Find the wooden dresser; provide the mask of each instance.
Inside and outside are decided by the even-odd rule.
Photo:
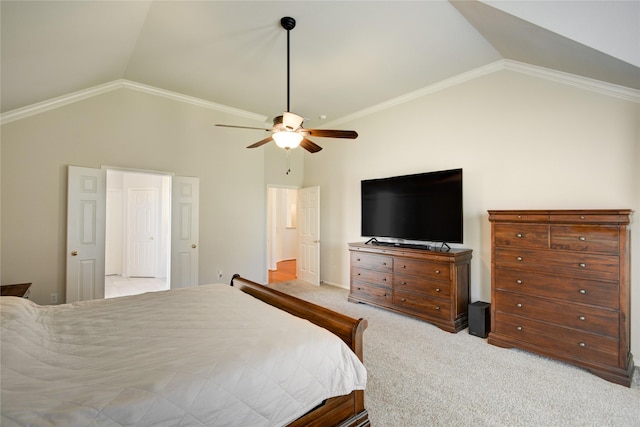
[[[28,299],[30,294],[30,288],[33,283],[23,283],[19,284],[15,284],[5,285],[0,286],[0,296],[12,296],[24,298]]]
[[[600,377],[629,387],[634,367],[630,347],[630,251],[629,234],[630,210],[490,210],[492,249],[492,284],[491,329],[487,342],[503,347],[516,347],[584,367]]]
[[[427,321],[449,332],[458,332],[468,326],[468,315],[471,249],[452,249],[446,252],[388,246],[380,246],[361,243],[350,243],[350,288],[349,301],[370,304]]]

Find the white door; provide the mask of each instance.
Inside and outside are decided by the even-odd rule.
[[[122,275],[123,270],[122,247],[123,235],[124,231],[123,224],[123,214],[122,191],[119,189],[111,189],[107,188],[106,199],[106,227],[105,268],[105,275]],[[109,178],[107,175],[107,187]]]
[[[70,302],[104,298],[105,250],[106,198],[106,174],[105,170],[68,166],[67,234],[66,303]]]
[[[157,215],[158,209],[158,189],[128,189],[128,239],[129,247],[127,252],[128,256],[128,272],[130,277],[155,277],[156,269],[156,262],[158,251],[158,236],[159,232]]]
[[[172,206],[171,277],[171,288],[184,288],[198,285],[199,224],[199,178],[189,177],[179,177],[175,176],[172,183]]]
[[[320,260],[320,225],[319,221],[320,213],[320,187],[301,188],[298,192],[298,244],[297,275],[298,279],[319,286],[320,282],[319,274]]]

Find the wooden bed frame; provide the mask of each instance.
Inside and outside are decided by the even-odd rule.
[[[300,299],[241,277],[237,274],[232,277],[230,285],[236,287],[246,293],[268,304],[310,321],[315,324],[328,330],[342,339],[353,351],[363,362],[363,350],[362,337],[367,325],[366,319],[355,319],[328,309]],[[367,411],[364,406],[364,391],[356,390],[348,395],[330,398],[314,409],[288,425],[290,427],[312,426],[323,427],[331,426],[350,427],[364,427],[370,425]]]

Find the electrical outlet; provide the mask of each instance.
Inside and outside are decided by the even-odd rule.
[[[222,279],[223,275],[223,274],[222,270],[219,270],[218,273],[218,279]]]
[[[57,304],[58,300],[58,298],[57,293],[54,293],[50,294],[50,303],[53,304]]]

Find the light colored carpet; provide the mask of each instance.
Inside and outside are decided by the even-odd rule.
[[[637,367],[631,389],[611,383],[580,368],[515,349],[504,349],[488,344],[486,340],[468,334],[467,329],[453,335],[427,323],[364,304],[348,303],[348,290],[326,285],[317,287],[298,281],[268,285],[274,288],[356,318],[366,318],[369,325],[364,335],[364,361],[368,371],[368,383],[365,395],[365,402],[373,427],[405,426],[640,426],[640,375]]]

